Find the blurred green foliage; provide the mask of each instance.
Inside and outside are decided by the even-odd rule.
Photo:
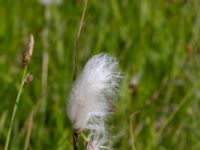
[[[122,81],[118,100],[116,102],[116,111],[112,118],[108,121],[111,134],[109,141],[114,149],[125,150],[200,150],[200,84],[199,80],[200,74],[200,2],[196,0],[111,0],[89,0],[85,21],[78,49],[78,58],[77,65],[79,73],[88,59],[95,54],[105,52],[116,57],[119,61],[120,68],[124,76]],[[22,55],[26,47],[28,36],[33,32],[35,39],[35,47],[29,70],[34,76],[34,81],[25,86],[18,108],[10,145],[10,150],[19,150],[24,148],[25,143],[30,125],[31,112],[33,112],[33,126],[29,146],[29,150],[61,150],[72,149],[72,126],[66,114],[66,102],[72,82],[73,49],[84,1],[78,0],[63,0],[62,4],[45,6],[34,0],[22,0],[18,1],[8,0],[0,0],[0,125],[0,150],[4,147],[11,116],[22,74]],[[131,83],[135,85],[130,87]]]

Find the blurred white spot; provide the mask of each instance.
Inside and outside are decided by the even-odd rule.
[[[39,0],[39,3],[46,6],[53,5],[51,4],[57,5],[61,5],[62,1],[63,0]]]

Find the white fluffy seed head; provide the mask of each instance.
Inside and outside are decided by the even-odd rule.
[[[83,70],[73,85],[71,92],[69,97],[67,110],[69,117],[73,123],[75,129],[90,129],[100,131],[106,130],[104,128],[104,121],[105,117],[109,112],[109,108],[114,96],[116,95],[116,91],[118,87],[119,81],[121,77],[119,72],[117,71],[118,63],[114,58],[109,56],[105,54],[99,54],[94,56],[88,61]]]

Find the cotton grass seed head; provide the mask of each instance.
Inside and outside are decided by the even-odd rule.
[[[118,88],[119,81],[121,77],[119,72],[117,71],[118,63],[115,58],[111,57],[106,54],[99,54],[92,57],[86,64],[82,72],[77,79],[73,85],[69,96],[68,105],[67,109],[68,115],[72,122],[75,129],[79,129],[81,130],[88,129],[97,131],[101,132],[105,130],[104,123],[104,118],[108,115],[109,111],[110,104],[112,104]]]

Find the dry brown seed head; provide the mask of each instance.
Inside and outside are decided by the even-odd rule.
[[[23,57],[23,63],[26,67],[29,63],[33,52],[34,42],[34,38],[32,34],[30,36],[28,47],[26,51],[24,52]]]

